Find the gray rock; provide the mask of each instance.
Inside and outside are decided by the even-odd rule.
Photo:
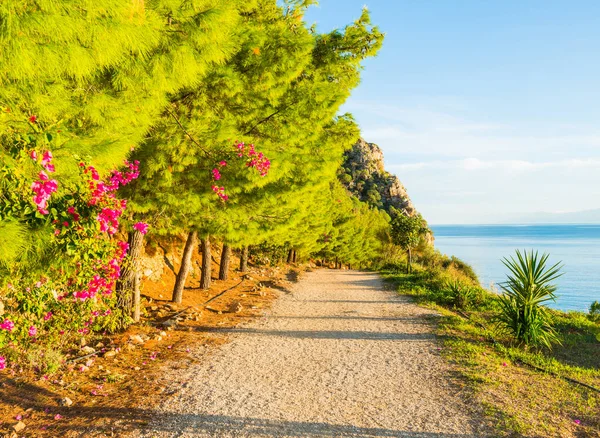
[[[73,405],[73,402],[69,397],[65,397],[61,399],[60,400],[59,402],[60,406],[71,407],[69,406]]]
[[[140,335],[134,335],[130,336],[130,341],[135,344],[142,345],[140,344],[144,344],[145,341],[144,340]]]

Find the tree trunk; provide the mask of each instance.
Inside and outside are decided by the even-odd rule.
[[[412,252],[410,246],[407,251],[407,274],[410,274],[412,271]]]
[[[245,273],[247,270],[248,256],[249,250],[248,246],[244,246],[242,249],[240,261],[240,272]]]
[[[184,249],[180,268],[176,280],[173,292],[172,301],[176,303],[182,303],[183,293],[187,277],[192,265],[191,260],[196,242],[196,231],[191,231],[188,235]]]
[[[140,286],[139,265],[139,260],[143,247],[143,243],[144,235],[136,230],[128,233],[129,252],[125,262],[121,267],[121,276],[117,283],[117,299],[119,307],[123,309],[126,314],[132,314],[134,322],[138,322],[140,318]]]
[[[141,312],[141,298],[140,294],[141,274],[140,272],[136,272],[135,284],[133,294],[133,322],[140,322]]]
[[[294,264],[295,263],[297,262],[297,252],[294,248],[293,252],[293,256],[292,260]]]
[[[220,265],[219,276],[219,280],[227,280],[228,278],[229,263],[230,261],[231,248],[229,244],[224,244],[222,249]]]
[[[211,285],[211,265],[212,263],[211,256],[210,237],[207,235],[202,241],[202,265],[201,286],[200,284],[201,289],[209,289]]]
[[[339,260],[337,256],[336,255],[335,262],[335,269],[339,269]]]
[[[292,263],[293,259],[293,249],[290,249],[288,252],[287,263],[290,264]]]

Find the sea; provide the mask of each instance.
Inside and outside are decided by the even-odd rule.
[[[549,305],[554,308],[567,311],[572,310],[587,312],[591,303],[596,300],[600,301],[600,225],[572,224],[574,225],[431,225],[435,238],[435,246],[442,253],[455,256],[470,264],[478,275],[482,286],[500,291],[499,285],[505,281],[508,269],[502,263],[502,258],[514,256],[516,249],[525,250],[533,250],[549,253],[549,264],[560,262],[564,265],[563,269],[564,275],[555,282],[558,286],[556,302]]]

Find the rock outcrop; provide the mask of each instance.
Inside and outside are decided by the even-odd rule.
[[[368,143],[361,138],[351,149],[345,153],[345,161],[340,171],[340,178],[342,182],[350,192],[362,201],[381,209],[390,212],[392,207],[411,216],[418,213],[417,212],[405,188],[397,177],[385,171],[383,154],[381,150],[376,144]]]

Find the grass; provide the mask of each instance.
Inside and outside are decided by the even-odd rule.
[[[498,436],[551,437],[600,437],[600,394],[576,384],[569,382],[558,376],[567,377],[600,388],[600,325],[580,312],[549,312],[562,345],[555,345],[552,350],[519,348],[507,337],[496,329],[492,320],[499,308],[497,296],[478,287],[463,311],[457,310],[448,281],[475,282],[470,272],[463,273],[458,264],[451,263],[445,267],[436,266],[432,268],[417,267],[413,274],[407,275],[390,265],[382,270],[383,277],[395,285],[400,293],[413,296],[420,305],[435,308],[441,315],[438,331],[444,340],[443,351],[445,357],[454,364],[473,389],[477,400],[496,427]],[[530,364],[548,371],[543,373],[524,364]],[[459,314],[464,313],[468,319]]]

